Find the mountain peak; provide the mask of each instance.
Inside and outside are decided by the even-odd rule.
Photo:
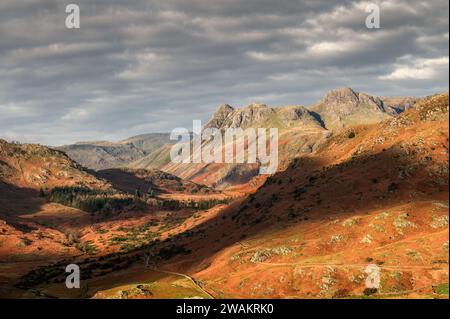
[[[265,108],[269,108],[266,104],[255,102],[250,103],[247,107],[247,108],[252,109]]]
[[[229,111],[233,111],[234,109],[233,107],[228,104],[223,104],[219,106],[215,113],[225,112]]]
[[[352,89],[347,87],[342,87],[344,88],[339,88],[331,91],[327,93],[327,94],[322,101],[323,103],[333,105],[337,105],[350,103],[353,104],[357,104],[359,100],[359,94]]]
[[[219,106],[219,107],[214,113],[212,117],[206,125],[205,127],[207,128],[214,127],[221,127],[229,115],[235,111],[235,109],[231,106],[227,104],[223,104]]]
[[[298,125],[312,126],[321,128],[320,124],[308,110],[302,106],[289,106],[274,108],[262,103],[258,103],[254,102],[242,108],[234,108],[226,104],[220,106],[205,126],[205,128],[217,128],[221,129],[228,128],[247,128],[276,127],[282,129]]]
[[[311,110],[320,116],[327,129],[335,131],[339,130],[345,127],[362,124],[368,124],[375,123],[393,116],[395,112],[391,107],[385,107],[383,102],[380,98],[363,93],[359,93],[348,87],[331,90],[321,101],[310,107]]]

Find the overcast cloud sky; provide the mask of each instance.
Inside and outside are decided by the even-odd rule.
[[[219,104],[226,103],[240,107],[255,101],[276,106],[291,104],[307,105],[318,100],[330,89],[346,86],[375,95],[391,96],[408,95],[419,96],[448,91],[449,44],[449,9],[447,0],[418,1],[404,0],[371,1],[269,0],[70,0],[81,7],[81,28],[69,30],[65,26],[65,6],[70,2],[53,0],[0,0],[0,138],[53,145],[67,144],[82,140],[116,140],[143,133],[169,131],[179,126],[191,128],[193,119],[207,120]],[[381,29],[367,29],[365,7],[372,2],[378,3],[381,9]]]

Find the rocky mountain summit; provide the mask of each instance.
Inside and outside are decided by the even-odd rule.
[[[250,127],[255,128],[270,128],[275,127],[280,129],[284,129],[296,126],[320,126],[320,124],[310,111],[308,111],[304,106],[289,106],[277,108],[270,107],[264,104],[253,103],[244,108],[234,108],[227,104],[221,105],[213,115],[204,128],[212,128],[212,127],[221,129],[230,128],[239,128],[246,129]]]
[[[301,106],[287,106],[275,108],[259,103],[253,103],[244,108],[235,108],[227,104],[220,105],[204,128],[214,127],[222,129],[239,127],[245,129],[249,127],[276,127],[282,129],[297,127],[314,127],[321,126],[333,132],[353,125],[372,124],[398,115],[414,105],[419,99],[412,97],[379,97],[357,92],[350,88],[339,88],[329,92],[318,102],[307,107]]]
[[[326,128],[333,131],[338,131],[343,128],[355,125],[373,124],[397,115],[401,113],[408,108],[413,106],[419,99],[411,97],[405,98],[383,98],[369,95],[365,93],[356,92],[350,88],[340,88],[331,91],[320,101],[310,106],[309,109],[321,118]]]

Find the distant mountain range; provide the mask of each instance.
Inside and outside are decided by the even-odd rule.
[[[275,108],[256,103],[241,109],[225,105],[220,107],[205,126],[216,128],[274,126],[279,128],[280,171],[270,176],[257,176],[257,166],[244,164],[175,164],[165,162],[170,145],[166,143],[167,134],[148,134],[117,142],[83,142],[67,147],[77,149],[95,150],[90,160],[97,161],[108,151],[115,166],[159,166],[163,169],[114,168],[96,171],[83,167],[64,152],[39,145],[0,142],[0,297],[17,298],[55,297],[62,298],[156,298],[205,296],[239,298],[356,298],[372,296],[376,298],[448,298],[448,126],[449,94],[439,94],[421,99],[409,98],[387,99],[371,97],[348,89],[332,91],[317,104],[308,107],[291,106]],[[66,279],[65,266],[69,263],[80,265],[88,292],[82,296],[78,291],[61,289]],[[367,265],[378,265],[381,269],[379,290],[366,289]],[[129,148],[137,151],[132,155],[126,154]],[[173,278],[160,275],[167,271]]]
[[[376,123],[397,116],[421,99],[413,97],[383,98],[356,92],[349,88],[341,88],[328,92],[325,97],[318,102],[308,106],[294,105],[279,107],[271,107],[264,104],[253,103],[244,108],[235,108],[226,104],[220,106],[203,128],[278,128],[280,132],[280,168],[284,169],[292,159],[303,154],[311,153],[318,145],[338,131],[350,126]],[[256,175],[255,165],[227,164],[175,164],[170,162],[170,149],[173,142],[169,139],[169,133],[156,133],[136,136],[119,142],[83,142],[57,148],[67,153],[74,160],[86,167],[97,170],[121,167],[127,167],[137,169],[151,169],[156,168],[199,183],[216,186],[220,184],[226,185],[246,182]]]
[[[167,143],[170,143],[169,134],[163,133],[152,133],[132,137],[122,141],[116,142],[99,141],[97,142],[81,142],[69,145],[58,147],[59,150],[63,151],[75,161],[88,168],[97,170],[122,167],[137,160],[141,159],[155,151]]]

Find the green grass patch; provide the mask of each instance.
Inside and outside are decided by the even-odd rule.
[[[440,285],[433,286],[433,289],[434,293],[441,295],[449,295],[449,283],[444,283],[442,284],[438,284]]]

